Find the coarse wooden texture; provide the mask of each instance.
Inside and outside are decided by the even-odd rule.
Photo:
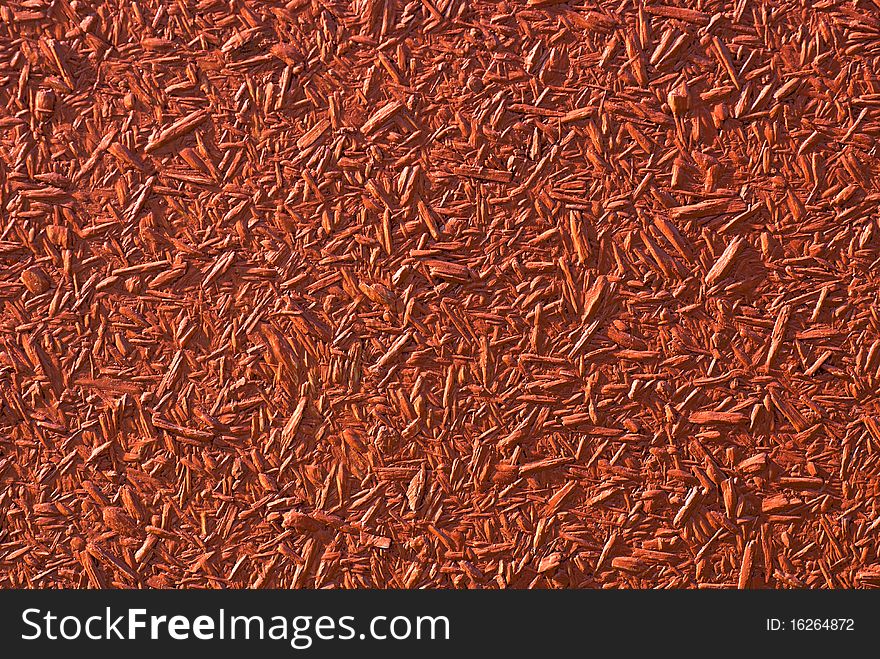
[[[847,588],[880,586],[880,402],[878,139],[880,135],[880,2],[865,0],[735,0],[572,2],[151,0],[10,0],[0,10],[0,587],[515,587]]]

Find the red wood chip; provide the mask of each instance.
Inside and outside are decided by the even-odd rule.
[[[877,74],[880,19],[874,2],[765,0],[504,1],[9,0],[0,7],[0,514],[0,587],[516,587],[842,588],[880,586],[880,459],[880,213],[880,79]]]

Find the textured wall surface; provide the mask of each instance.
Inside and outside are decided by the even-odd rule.
[[[878,316],[880,73],[880,2],[696,0],[686,8],[658,2],[397,0],[259,2],[255,0],[10,0],[0,11],[0,587],[390,587],[846,588],[879,585],[880,320]]]

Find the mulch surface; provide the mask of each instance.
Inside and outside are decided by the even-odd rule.
[[[695,1],[686,8],[660,2],[393,0],[259,2],[250,0],[14,0],[0,11],[0,587],[385,587],[846,588],[879,585],[880,375],[878,138],[880,131],[880,2]]]

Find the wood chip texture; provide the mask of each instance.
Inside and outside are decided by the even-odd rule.
[[[880,77],[880,16],[872,0],[648,0],[600,1],[419,0],[7,0],[0,10],[0,587],[354,588],[853,588],[880,586],[880,299]]]

